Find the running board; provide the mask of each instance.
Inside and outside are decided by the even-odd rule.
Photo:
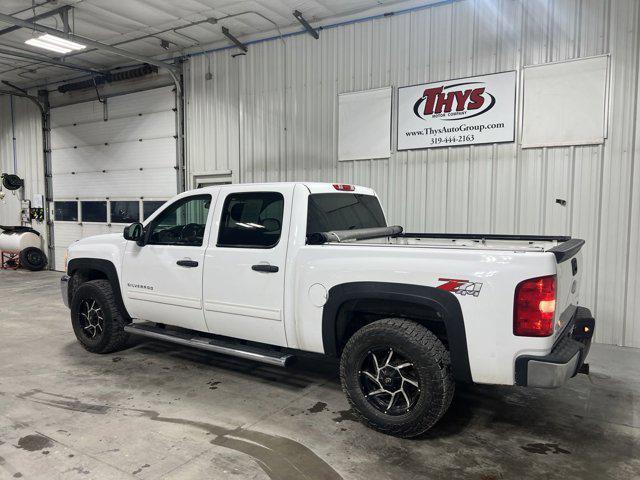
[[[221,340],[208,338],[199,336],[195,336],[189,333],[161,328],[152,323],[133,323],[123,326],[126,332],[151,338],[170,342],[182,345],[260,362],[273,365],[284,367],[295,357],[291,354],[287,354],[273,350],[254,347]]]

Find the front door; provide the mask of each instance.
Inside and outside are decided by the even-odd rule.
[[[284,346],[286,342],[283,310],[286,255],[293,185],[265,186],[264,191],[255,191],[256,187],[229,186],[222,187],[214,216],[215,222],[205,260],[203,299],[206,320],[210,333]]]
[[[202,331],[207,331],[202,308],[202,278],[204,258],[211,222],[209,218],[211,207],[215,201],[211,194],[200,194],[181,197],[158,213],[145,228],[147,241],[142,247],[131,241],[127,244],[123,268],[123,290],[127,307],[131,315],[136,318]]]

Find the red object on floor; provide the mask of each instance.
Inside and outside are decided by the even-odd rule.
[[[0,258],[1,262],[0,265],[0,269],[7,270],[16,270],[20,267],[19,252],[20,251],[3,250],[0,253]]]

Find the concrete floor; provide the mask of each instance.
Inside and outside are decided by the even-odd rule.
[[[0,272],[0,478],[64,479],[227,479],[445,479],[636,479],[640,478],[640,350],[594,345],[590,357],[592,375],[575,378],[566,387],[553,391],[491,386],[459,386],[450,412],[424,437],[406,441],[379,434],[354,421],[339,385],[335,364],[306,361],[286,370],[156,342],[136,341],[130,349],[110,355],[90,355],[76,341],[58,291],[59,272]]]

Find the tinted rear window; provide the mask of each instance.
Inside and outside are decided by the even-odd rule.
[[[376,197],[369,195],[342,193],[328,193],[324,194],[313,194],[309,196],[308,205],[307,234],[337,230],[346,230],[364,228],[383,227],[387,226],[379,201]]]
[[[278,243],[281,235],[284,207],[284,198],[282,194],[277,192],[249,192],[245,193],[233,193],[228,195],[224,204],[217,245],[219,247],[258,248],[272,248]]]

